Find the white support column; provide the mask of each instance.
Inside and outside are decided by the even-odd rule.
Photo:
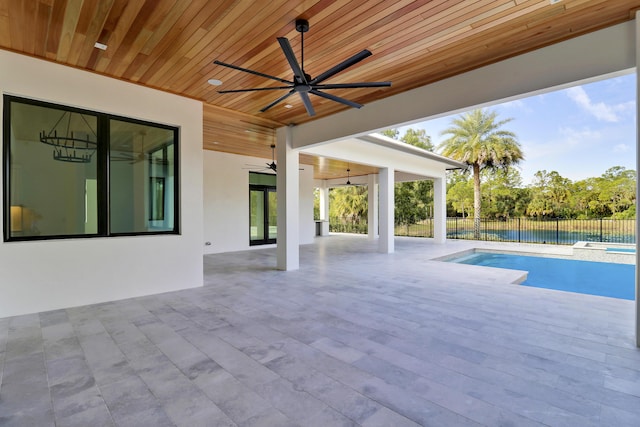
[[[292,147],[292,133],[290,127],[278,128],[276,132],[277,174],[277,269],[282,270],[295,270],[299,268],[299,155]]]
[[[640,144],[640,134],[638,130],[638,125],[640,118],[640,109],[638,105],[638,99],[640,99],[640,80],[639,76],[640,68],[640,11],[636,11],[635,18],[635,41],[636,81],[636,156],[636,170],[640,170]],[[635,325],[636,345],[640,347],[640,260],[640,246],[638,239],[640,236],[640,217],[636,216],[636,265],[635,288]],[[640,181],[636,181],[636,201],[640,195]]]
[[[446,239],[446,178],[437,178],[433,180],[434,196],[434,212],[433,216],[434,240],[437,243],[445,243]]]
[[[319,215],[320,215],[319,219],[323,221],[329,221],[329,190],[326,180],[322,180],[322,185],[319,189]]]
[[[379,231],[380,235],[378,243],[378,251],[382,253],[394,253],[394,168],[380,168],[379,179],[379,184],[380,222]]]
[[[377,174],[369,174],[367,178],[368,192],[368,238],[372,240],[376,239],[378,236],[379,206],[378,197]]]

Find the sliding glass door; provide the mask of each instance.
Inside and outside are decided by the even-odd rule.
[[[272,244],[276,243],[277,231],[277,197],[275,183],[275,175],[251,173],[250,178],[249,200],[250,218],[250,245]]]

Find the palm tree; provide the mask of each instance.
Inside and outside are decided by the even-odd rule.
[[[456,118],[452,121],[452,126],[442,131],[440,135],[452,135],[438,146],[442,155],[458,160],[470,166],[473,172],[474,192],[474,236],[477,240],[480,236],[481,199],[480,180],[480,171],[486,168],[497,169],[501,168],[505,169],[525,159],[515,133],[500,128],[513,119],[497,120],[497,112],[483,109],[477,109]]]

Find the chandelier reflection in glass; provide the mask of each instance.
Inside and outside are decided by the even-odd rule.
[[[68,111],[64,111],[61,116],[53,127],[48,133],[43,130],[40,134],[40,141],[45,144],[53,146],[53,159],[61,161],[75,163],[90,163],[91,159],[97,148],[97,136],[95,131],[91,127],[84,115]],[[73,122],[71,117],[79,116],[80,120],[76,118]],[[73,125],[74,130],[71,130]]]

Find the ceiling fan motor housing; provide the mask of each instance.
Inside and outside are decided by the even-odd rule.
[[[295,23],[295,27],[297,31],[303,33],[303,32],[307,32],[309,29],[309,24],[307,20],[303,19],[296,19]]]

